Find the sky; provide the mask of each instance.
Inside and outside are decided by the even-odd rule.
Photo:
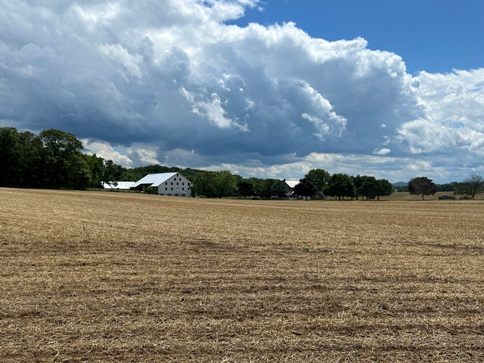
[[[56,0],[16,1],[0,0],[0,125],[37,132],[53,127],[75,134],[83,143],[86,153],[93,153],[127,167],[155,164],[213,170],[229,170],[244,177],[300,179],[311,169],[321,168],[333,173],[371,175],[397,182],[424,175],[439,183],[460,181],[474,174],[484,175],[484,26],[479,18],[484,12],[484,3],[479,0],[407,2],[340,0],[139,0],[88,0],[84,1]]]

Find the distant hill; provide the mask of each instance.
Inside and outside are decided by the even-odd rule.
[[[408,186],[408,182],[398,182],[391,184],[395,187],[403,187]]]

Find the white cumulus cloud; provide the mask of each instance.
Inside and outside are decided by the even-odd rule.
[[[484,140],[484,69],[454,71],[447,74],[420,73],[414,76],[407,74],[404,59],[392,52],[369,49],[366,40],[361,38],[332,42],[312,37],[293,23],[241,27],[225,23],[243,16],[247,8],[263,8],[263,2],[256,0],[147,0],[135,2],[126,0],[54,1],[0,1],[0,124],[38,131],[52,127],[69,131],[86,141],[86,148],[128,166],[144,163],[175,163],[187,167],[230,167],[249,175],[303,177],[305,169],[317,167],[354,174],[374,170],[393,178],[399,173],[406,177],[412,172],[411,164],[434,171],[440,178],[451,178],[468,170],[473,173],[481,171]],[[332,157],[320,159],[314,155]]]

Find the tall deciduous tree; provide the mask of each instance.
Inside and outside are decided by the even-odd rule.
[[[393,186],[388,180],[384,179],[377,179],[372,176],[362,176],[358,175],[357,177],[353,177],[353,180],[355,183],[357,191],[357,195],[359,195],[368,199],[375,199],[379,200],[380,196],[384,196],[391,195],[393,191]]]
[[[194,185],[195,191],[197,195],[204,196],[208,198],[220,198],[235,195],[236,191],[236,185],[235,180],[232,174],[228,171],[212,172],[214,171],[206,171],[198,174],[194,181]]]
[[[216,172],[216,176],[215,181],[216,185],[215,186],[216,197],[220,198],[225,197],[234,196],[237,190],[235,178],[229,171],[220,171]]]
[[[57,188],[84,188],[89,185],[90,177],[90,172],[89,167],[81,152],[83,145],[73,134],[54,129],[49,129],[43,131],[38,135],[43,147],[43,153],[42,157],[43,163],[43,186]]]
[[[433,195],[436,193],[436,187],[432,180],[426,177],[417,177],[410,180],[408,184],[409,193],[412,195],[421,195],[422,200],[424,200],[424,196]]]
[[[379,200],[380,196],[388,196],[392,194],[393,192],[393,186],[388,180],[384,179],[380,179],[378,180],[377,181],[377,200]]]
[[[330,180],[331,176],[326,170],[322,169],[312,169],[305,175],[304,179],[310,182],[316,187],[317,191],[324,193],[327,186]]]
[[[271,195],[272,196],[274,196],[278,198],[283,198],[287,197],[290,190],[288,186],[286,184],[284,180],[274,179],[273,179],[270,187]]]
[[[367,198],[368,199],[373,199],[377,197],[378,182],[376,178],[372,176],[359,176],[359,174],[357,178],[356,176],[356,183],[357,194]],[[355,177],[353,180],[355,181]]]
[[[21,186],[28,187],[36,187],[41,186],[41,182],[43,173],[42,168],[42,164],[43,146],[38,136],[30,132],[22,132],[20,135],[23,146],[22,156],[20,161],[21,169]]]
[[[101,183],[103,179],[105,172],[105,163],[103,158],[99,157],[95,154],[91,155],[84,155],[84,158],[89,168],[90,172],[90,180],[89,187],[96,188],[101,187]]]
[[[194,185],[193,187],[195,191],[197,196],[204,196],[208,198],[212,198],[216,196],[215,187],[215,181],[216,177],[214,172],[207,171],[198,174],[194,181]]]
[[[102,181],[110,183],[114,183],[122,180],[123,175],[126,171],[127,170],[123,167],[114,163],[112,160],[105,160],[104,163],[104,174],[102,178]],[[132,180],[137,180],[134,178],[128,178],[127,181]]]
[[[336,197],[340,200],[345,198],[343,197],[348,197],[353,198],[355,195],[355,187],[353,181],[349,175],[343,174],[333,174],[330,179],[329,186],[328,184],[327,193],[331,196]]]
[[[475,196],[481,192],[484,192],[484,178],[478,175],[472,175],[466,179],[462,182],[457,184],[456,191],[457,194],[461,194],[465,195],[470,196],[475,200]]]
[[[40,168],[42,164],[42,153],[43,147],[37,136],[30,132],[18,132],[14,127],[0,127],[0,186],[34,187],[39,185]]]
[[[303,196],[307,201],[309,196],[310,197],[314,195],[318,190],[317,189],[312,182],[305,178],[304,178],[300,180],[300,182],[294,188],[294,193],[297,195]]]
[[[9,127],[2,127],[0,130],[0,186],[18,186],[20,175],[19,163],[22,155],[22,146],[19,133],[15,128]]]
[[[367,198],[369,197],[365,194],[364,185],[365,181],[369,178],[373,178],[375,177],[371,177],[358,175],[357,176],[353,176],[351,177],[355,186],[355,196],[357,200],[358,200],[360,196],[362,197],[366,196]]]
[[[283,198],[288,196],[289,189],[283,180],[275,179],[258,179],[257,182],[256,190],[259,197],[268,199],[272,197]]]
[[[239,196],[244,198],[249,197],[255,195],[255,193],[253,185],[250,181],[242,179],[238,181],[237,186],[237,191]]]

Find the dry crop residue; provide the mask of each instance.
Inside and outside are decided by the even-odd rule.
[[[438,362],[484,362],[484,261],[483,202],[393,201],[378,202],[206,200],[162,197],[136,194],[0,189],[0,362],[40,361],[67,362],[73,361],[152,362],[168,361],[221,362],[281,361],[294,362],[395,362],[399,361]]]

